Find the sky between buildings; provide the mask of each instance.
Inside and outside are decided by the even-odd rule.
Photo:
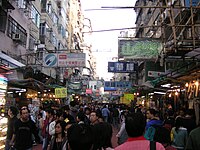
[[[81,0],[82,8],[85,17],[90,19],[91,21],[93,31],[95,31],[111,29],[116,29],[134,27],[135,25],[135,21],[136,17],[134,9],[126,9],[104,10],[93,10],[93,11],[90,9],[101,9],[102,6],[134,6],[136,0]],[[120,34],[120,30],[115,30],[117,31],[97,32],[93,32],[92,35],[91,41],[92,45],[92,52],[93,50],[97,61],[97,73],[100,78],[104,78],[104,80],[109,80],[112,78],[113,74],[107,72],[108,61],[117,61],[112,59],[117,57],[118,53],[118,37]],[[90,11],[87,10],[89,9]]]

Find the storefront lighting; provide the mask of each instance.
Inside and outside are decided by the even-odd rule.
[[[187,83],[186,82],[185,87],[188,87],[190,85]]]
[[[198,80],[197,82],[196,80],[195,85],[198,86],[199,84]]]
[[[166,95],[165,94],[167,93],[163,92],[154,92],[154,94]]]
[[[175,93],[176,97],[178,94],[177,90]]]
[[[172,96],[171,92],[169,95],[170,99]]]
[[[170,88],[171,84],[165,84],[163,85],[160,86],[163,87]]]
[[[41,92],[38,92],[39,95]]]
[[[55,95],[52,96],[55,98]]]
[[[145,101],[143,99],[142,104],[143,106],[145,102]]]
[[[150,93],[147,95],[154,95],[154,93]]]
[[[21,93],[19,93],[19,96],[21,96]]]

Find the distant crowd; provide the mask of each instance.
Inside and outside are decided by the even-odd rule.
[[[120,150],[179,150],[200,150],[200,142],[198,142],[200,137],[200,127],[196,124],[193,110],[180,109],[178,112],[174,112],[171,108],[166,110],[164,116],[158,111],[152,108],[148,109],[143,107],[142,105],[132,108],[126,106],[112,104],[94,105],[65,105],[58,109],[40,107],[34,114],[31,107],[25,106],[18,109],[14,106],[10,106],[8,113],[7,137],[6,139],[5,150],[32,150],[33,146],[37,144],[42,144],[42,150],[113,150],[111,149]],[[114,148],[112,144],[112,137],[117,138],[118,146]],[[113,135],[113,128],[119,132],[115,135]]]

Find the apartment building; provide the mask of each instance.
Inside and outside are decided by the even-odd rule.
[[[19,67],[23,67],[29,64],[34,59],[29,59],[28,56],[33,53],[33,51],[37,48],[39,37],[40,14],[40,4],[34,1],[24,0],[19,0],[13,1],[9,0],[5,0],[1,2],[0,13],[0,36],[1,38],[0,43],[0,47],[2,58],[1,65],[4,65],[9,67],[10,69],[14,64],[15,68]]]
[[[74,53],[84,53],[86,56],[86,64],[85,66],[70,68],[71,69],[78,69],[82,75],[85,73],[90,77],[87,80],[96,76],[96,62],[94,57],[91,51],[91,45],[88,47],[83,46],[84,40],[84,35],[83,31],[85,19],[81,9],[81,2],[73,0],[15,0],[17,1],[5,0],[7,1],[2,1],[0,9],[0,36],[1,64],[5,65],[10,67],[15,66],[19,71],[21,67],[21,72],[20,79],[24,79],[23,78],[23,74],[25,78],[35,78],[49,84],[51,80],[48,81],[49,77],[56,81],[63,81],[65,72],[69,67],[61,66],[55,66],[51,67],[44,64],[44,59],[46,55],[51,54]],[[6,56],[7,60],[2,57]],[[15,79],[19,79],[16,77]]]
[[[137,0],[135,6],[135,11],[137,15],[136,22],[136,38],[147,39],[154,39],[158,40],[163,45],[158,52],[158,57],[153,62],[152,60],[144,61],[144,66],[146,69],[144,74],[143,72],[143,81],[145,81],[151,77],[148,74],[149,71],[153,71],[158,72],[158,68],[162,70],[161,74],[164,73],[169,73],[171,70],[179,68],[182,69],[186,69],[191,61],[184,55],[191,51],[200,46],[198,32],[199,34],[199,13],[200,9],[197,6],[199,5],[197,1],[193,0],[191,1],[187,0],[167,1],[169,0],[163,1],[151,0],[147,1]],[[181,68],[181,66],[186,66],[186,68],[184,67]],[[145,66],[151,64],[151,66]],[[155,76],[154,79],[159,76]]]

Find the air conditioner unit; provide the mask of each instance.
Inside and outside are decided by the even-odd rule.
[[[34,44],[37,45],[39,45],[41,43],[40,40],[36,40]]]
[[[19,34],[12,34],[12,39],[16,41],[22,41],[21,35]]]

